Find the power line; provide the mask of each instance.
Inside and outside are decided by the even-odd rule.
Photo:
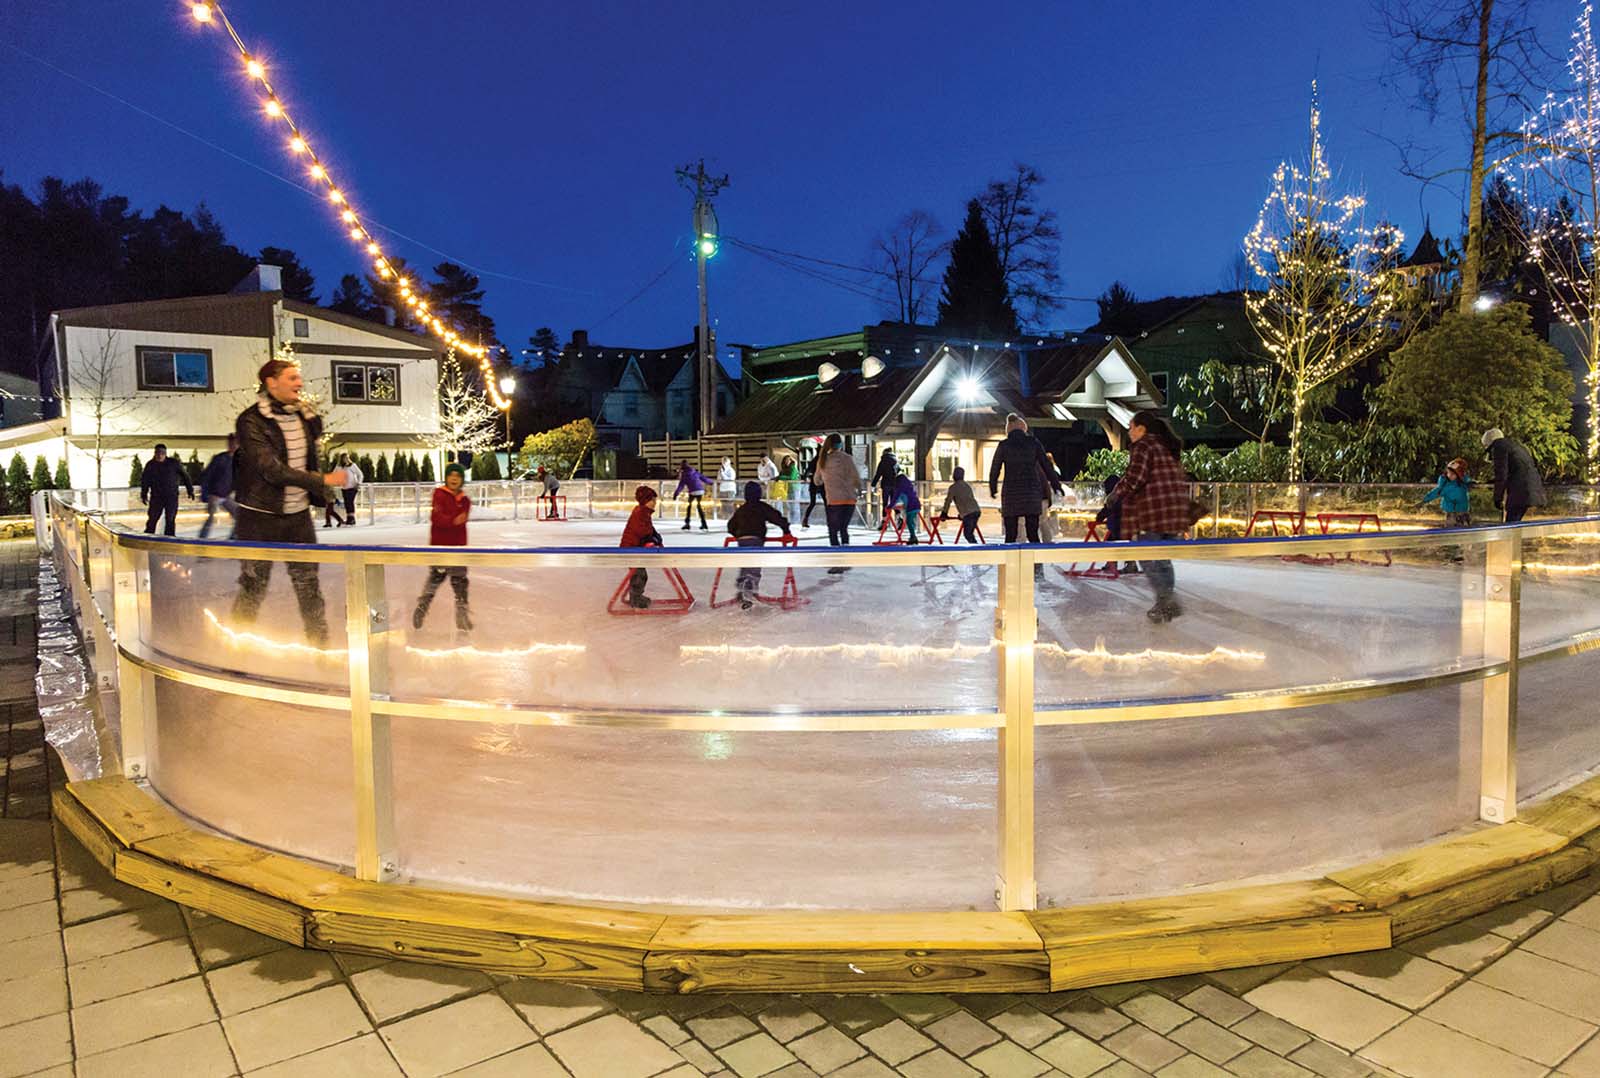
[[[647,293],[657,284],[678,264],[680,257],[675,249],[673,256],[665,266],[641,288],[621,304],[603,317],[590,323],[588,328],[592,330],[607,322]]]

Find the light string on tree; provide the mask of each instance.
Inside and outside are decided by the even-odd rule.
[[[360,215],[290,113],[268,78],[266,67],[246,45],[217,0],[201,0],[188,5],[194,20],[201,25],[221,24],[241,56],[247,74],[263,91],[262,111],[272,121],[282,123],[289,131],[288,149],[297,159],[307,162],[308,175],[323,186],[327,198],[348,235],[370,257],[378,278],[395,283],[401,299],[408,304],[412,317],[448,347],[477,359],[483,375],[483,386],[493,406],[503,411],[509,409],[512,402],[500,392],[490,359],[491,348],[468,342],[431,307],[409,278],[399,271],[384,253],[375,236],[365,226]]]

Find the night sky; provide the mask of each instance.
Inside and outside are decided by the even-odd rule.
[[[1430,212],[1438,233],[1460,230],[1460,184],[1428,189],[1399,173],[1390,138],[1417,133],[1466,157],[1459,109],[1431,128],[1379,82],[1388,55],[1363,2],[1103,3],[880,2],[589,4],[480,0],[471,4],[232,0],[227,10],[356,207],[393,230],[386,249],[424,267],[447,255],[480,271],[503,340],[515,349],[541,323],[565,337],[581,326],[602,342],[654,347],[687,340],[696,315],[688,195],[675,184],[674,168],[701,155],[733,181],[717,204],[725,236],[847,264],[866,263],[872,237],[909,209],[927,208],[952,232],[969,197],[1021,159],[1045,174],[1045,204],[1060,215],[1062,292],[1090,299],[1119,278],[1143,298],[1214,289],[1258,210],[1274,163],[1304,150],[1310,79],[1319,76],[1330,160],[1413,240]],[[323,201],[283,181],[304,182],[279,126],[263,117],[237,56],[218,26],[199,27],[177,0],[55,0],[0,5],[0,165],[5,180],[32,188],[42,175],[91,176],[140,207],[209,205],[239,247],[290,246],[311,265],[325,300],[341,275],[364,267]],[[721,343],[763,343],[850,330],[892,313],[873,299],[725,246],[712,265],[711,297]],[[1545,42],[1561,54],[1577,4],[1547,4]],[[1044,328],[1080,328],[1095,320],[1094,303],[1074,300],[1050,316]],[[17,52],[19,48],[157,116],[155,120]]]

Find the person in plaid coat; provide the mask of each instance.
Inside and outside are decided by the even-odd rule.
[[[1131,539],[1179,540],[1190,526],[1191,484],[1179,461],[1183,443],[1163,417],[1149,410],[1137,413],[1129,423],[1130,456],[1128,469],[1096,517],[1102,523],[1117,506],[1121,512],[1121,534]],[[1156,596],[1156,603],[1146,614],[1154,622],[1165,622],[1183,614],[1175,595],[1175,574],[1169,560],[1141,561]]]

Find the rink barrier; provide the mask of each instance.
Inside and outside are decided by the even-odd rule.
[[[419,961],[487,972],[649,992],[1035,992],[1063,990],[1381,949],[1583,876],[1600,860],[1600,779],[1592,779],[1525,810],[1521,820],[1450,838],[1314,878],[1172,896],[1023,912],[784,912],[701,915],[569,905],[358,880],[340,872],[197,830],[127,777],[113,776],[70,783],[51,792],[54,817],[101,866],[124,883],[301,947]]]

